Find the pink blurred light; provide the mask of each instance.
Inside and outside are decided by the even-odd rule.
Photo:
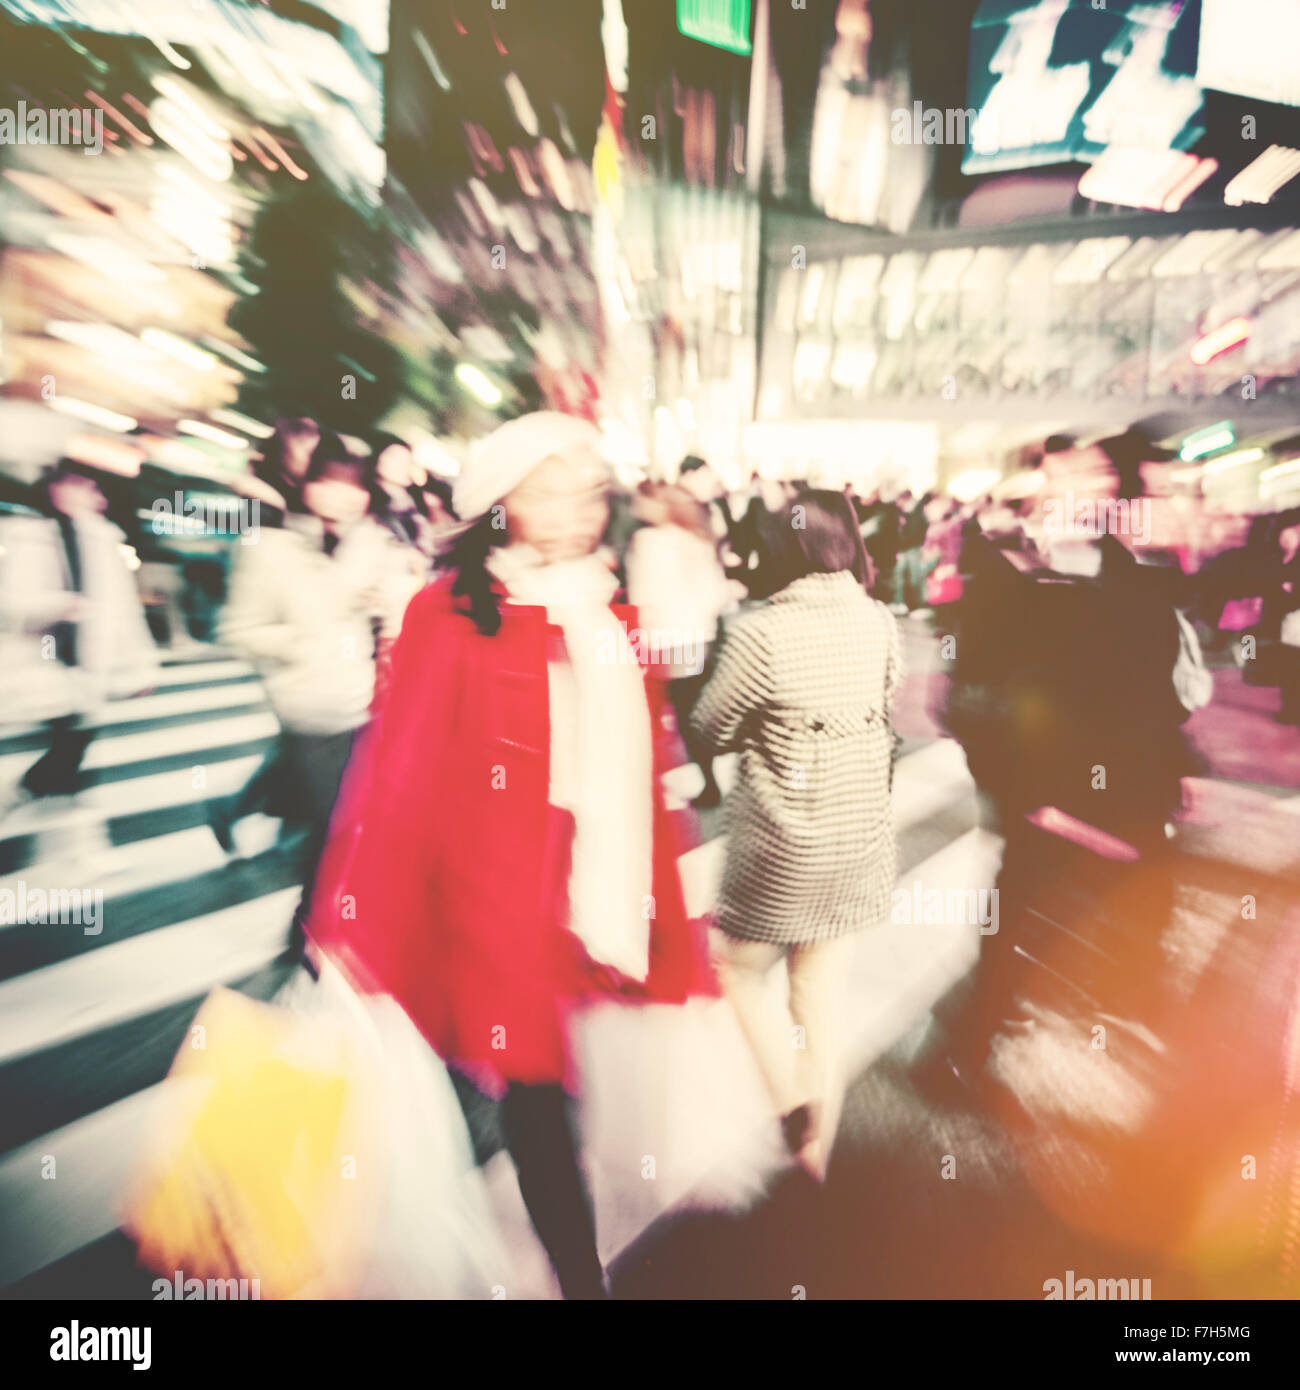
[[[1068,840],[1091,852],[1108,859],[1124,862],[1135,862],[1142,856],[1134,846],[1096,827],[1090,825],[1054,807],[1040,807],[1026,816],[1026,820],[1046,832]]]

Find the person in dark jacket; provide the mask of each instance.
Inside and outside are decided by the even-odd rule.
[[[1266,596],[1262,620],[1264,630],[1276,640],[1273,663],[1275,677],[1280,688],[1281,698],[1277,719],[1283,724],[1300,725],[1300,524],[1292,524],[1278,534],[1279,554],[1275,577]]]
[[[960,1074],[977,1075],[1022,976],[1023,959],[1015,949],[1031,934],[1030,954],[1062,977],[1098,957],[1093,950],[1063,965],[1078,938],[1091,941],[1118,963],[1095,988],[1127,1018],[1137,1017],[1158,996],[1164,974],[1159,943],[1174,902],[1166,828],[1181,804],[1181,778],[1200,770],[1181,727],[1189,715],[1178,698],[1172,674],[1180,652],[1179,626],[1168,592],[1115,541],[1105,543],[1098,579],[1070,579],[1043,571],[1027,571],[981,536],[970,538],[962,565],[969,578],[960,609],[956,664],[947,710],[947,726],[963,745],[972,775],[1007,842],[998,884],[1002,899],[1000,932],[983,938],[972,998],[952,1055]]]
[[[895,605],[909,611],[924,606],[924,583],[925,577],[923,550],[928,529],[927,508],[935,495],[928,492],[913,503],[910,494],[904,494],[901,525],[899,530],[897,563],[895,568],[894,595]]]

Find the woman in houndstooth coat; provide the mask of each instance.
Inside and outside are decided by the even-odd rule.
[[[852,933],[888,920],[897,865],[890,792],[893,738],[888,716],[903,673],[898,630],[888,609],[868,596],[869,565],[849,502],[839,493],[811,491],[795,496],[771,521],[770,553],[783,585],[764,605],[733,625],[692,719],[697,733],[717,751],[739,753],[739,773],[727,804],[727,849],[718,909],[720,972],[778,1108],[790,1148],[816,1177],[822,1174],[821,1127],[833,1069],[833,995]],[[783,957],[790,975],[789,1008],[779,1006],[763,977]]]

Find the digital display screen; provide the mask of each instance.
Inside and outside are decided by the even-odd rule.
[[[1085,0],[986,0],[973,21],[963,173],[978,174],[1067,162],[1092,162],[1108,147],[1185,150],[1202,137],[1203,91],[1196,75],[1197,9],[1186,0],[1169,0],[1140,4],[1114,0],[1100,10]]]

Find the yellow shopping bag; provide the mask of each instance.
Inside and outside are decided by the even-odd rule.
[[[164,1085],[159,1129],[129,1200],[124,1226],[136,1239],[141,1262],[167,1277],[257,1280],[258,1297],[344,1297],[358,1273],[356,1254],[379,1199],[363,1048],[335,1016],[298,1013],[219,988],[204,1003]]]

